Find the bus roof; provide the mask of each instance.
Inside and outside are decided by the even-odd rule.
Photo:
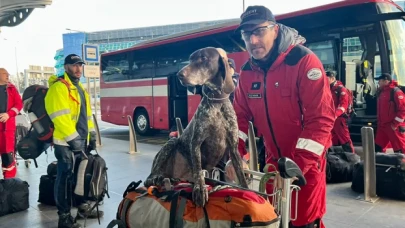
[[[200,37],[217,33],[226,32],[226,31],[235,30],[238,26],[240,22],[239,17],[229,22],[218,24],[197,29],[189,30],[184,32],[163,36],[158,37],[136,44],[129,48],[112,52],[107,53],[103,53],[102,56],[106,56],[129,51],[147,48],[166,44]],[[276,20],[281,20],[298,16],[302,16],[328,10],[349,6],[362,4],[367,3],[374,3],[383,2],[390,3],[396,5],[392,0],[343,0],[337,2],[297,11],[290,12],[285,14],[276,15]]]

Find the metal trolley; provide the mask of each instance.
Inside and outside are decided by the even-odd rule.
[[[31,160],[25,160],[18,156],[17,146],[18,142],[26,136],[28,132],[31,127],[31,124],[27,117],[25,113],[21,112],[16,117],[16,123],[15,142],[15,156],[17,165],[19,165],[19,160],[24,160],[25,167],[28,169],[31,163]]]
[[[306,184],[306,180],[297,164],[289,158],[283,157],[278,160],[278,166],[277,168],[270,164],[276,171],[268,172],[269,167],[265,167],[263,173],[258,171],[258,154],[254,132],[253,123],[249,121],[248,138],[249,142],[250,160],[249,162],[250,170],[244,170],[244,173],[248,176],[247,180],[250,186],[248,190],[255,192],[260,195],[264,196],[273,206],[281,221],[281,228],[289,228],[290,221],[294,221],[297,219],[298,211],[298,191],[302,189],[298,186],[302,186]],[[241,189],[244,189],[238,185],[237,181],[228,180],[224,182],[220,180],[221,172],[226,175],[226,171],[215,166],[211,174],[206,170],[204,170],[204,175],[206,179],[210,179],[225,184],[232,185]],[[291,203],[294,190],[296,195],[295,214],[295,218],[291,218]],[[266,194],[266,184],[272,180],[273,187],[273,194]],[[178,137],[182,134],[183,128],[180,119],[176,117],[177,128],[179,132]],[[280,176],[283,183],[282,187],[273,184],[278,174]],[[291,184],[295,178],[297,180],[297,184]]]

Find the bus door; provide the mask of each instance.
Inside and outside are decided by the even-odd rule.
[[[185,128],[188,122],[187,99],[187,88],[182,85],[179,80],[176,74],[173,74],[169,76],[169,107],[170,115],[169,113],[170,125],[172,129],[176,126],[176,122],[175,120],[176,118],[180,118],[183,126]]]

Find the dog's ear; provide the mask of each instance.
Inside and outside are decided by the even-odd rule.
[[[220,72],[218,72],[222,75],[223,83],[222,89],[224,93],[229,94],[233,92],[235,88],[235,86],[232,79],[233,74],[228,62],[227,54],[226,53],[223,49],[219,48],[215,48],[218,50],[220,56],[219,59],[219,68],[218,68]]]

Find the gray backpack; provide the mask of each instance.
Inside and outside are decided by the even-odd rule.
[[[98,212],[98,207],[100,203],[106,195],[110,198],[108,191],[108,187],[107,168],[105,160],[98,154],[85,153],[81,153],[75,156],[74,175],[75,184],[74,189],[74,198],[83,201],[92,201],[96,202],[92,209],[97,208]]]

